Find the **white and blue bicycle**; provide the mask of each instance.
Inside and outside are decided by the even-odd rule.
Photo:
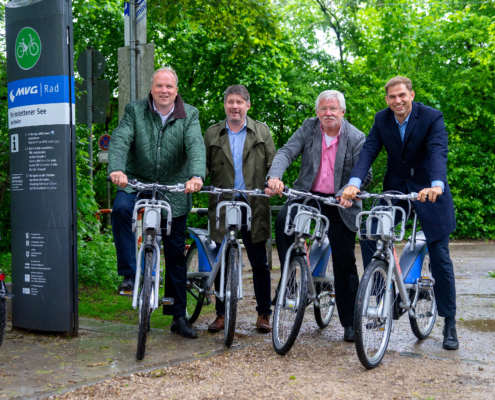
[[[435,282],[432,275],[426,239],[422,231],[416,233],[417,217],[415,212],[412,233],[403,251],[399,262],[394,243],[402,241],[405,234],[406,224],[412,209],[410,202],[417,200],[418,193],[404,194],[397,192],[387,192],[380,194],[365,193],[355,196],[361,199],[376,199],[370,211],[361,212],[356,218],[359,239],[376,240],[376,251],[371,262],[366,268],[360,283],[355,308],[355,343],[358,356],[363,366],[369,369],[378,367],[386,352],[394,320],[398,320],[407,311],[412,331],[419,340],[427,338],[433,329],[436,317],[437,307],[433,289]],[[408,201],[409,207],[408,216],[404,209],[393,205],[393,201]],[[368,217],[365,221],[365,234],[360,230],[363,217]],[[378,200],[382,200],[387,204],[377,204]]]

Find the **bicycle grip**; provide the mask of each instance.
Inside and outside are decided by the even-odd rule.
[[[106,180],[110,182],[112,182],[112,178],[109,176],[107,176]]]
[[[212,191],[212,188],[215,188],[212,186],[202,186],[200,190],[201,191]]]

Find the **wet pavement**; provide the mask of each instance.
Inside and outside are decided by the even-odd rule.
[[[37,335],[15,330],[8,333],[0,352],[0,399],[35,397],[49,393],[60,393],[67,389],[91,384],[117,376],[152,370],[183,361],[212,355],[225,349],[221,338],[201,336],[197,339],[186,339],[166,331],[153,329],[148,340],[147,353],[144,360],[138,362],[135,356],[138,330],[137,326],[119,324],[81,318],[79,337],[70,339],[47,335]]]
[[[105,380],[115,376],[123,376],[156,369],[183,361],[201,359],[224,351],[223,334],[209,334],[206,330],[214,315],[200,315],[195,327],[202,333],[197,340],[188,340],[166,332],[153,330],[145,359],[139,363],[135,358],[137,327],[113,323],[81,319],[80,337],[72,339],[37,335],[16,331],[10,331],[0,351],[0,398],[34,397],[50,393],[55,393]],[[454,263],[458,304],[457,325],[460,347],[458,351],[442,350],[442,318],[437,318],[437,323],[430,337],[420,342],[412,333],[407,315],[396,322],[388,348],[391,354],[407,357],[440,360],[453,360],[474,365],[478,368],[495,371],[495,278],[488,277],[488,271],[495,271],[495,242],[471,242],[467,243],[451,243],[451,257]],[[355,344],[343,342],[343,329],[340,325],[336,311],[330,324],[324,331],[318,328],[314,319],[312,307],[308,307],[301,332],[293,349],[297,349],[298,344],[345,350],[353,359],[355,355]],[[258,333],[255,327],[256,316],[252,280],[252,273],[248,264],[244,269],[244,298],[239,303],[238,321],[234,348],[249,347],[253,339],[271,343],[271,336]],[[275,264],[272,273],[272,294],[281,275],[275,250],[272,258]],[[364,272],[358,247],[356,253],[359,272]]]

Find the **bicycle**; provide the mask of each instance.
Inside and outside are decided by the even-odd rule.
[[[327,217],[321,214],[319,209],[304,204],[294,203],[288,207],[284,233],[289,236],[294,234],[296,240],[288,249],[281,278],[274,312],[272,342],[275,350],[278,354],[283,355],[290,351],[299,333],[303,320],[306,308],[313,302],[316,322],[321,329],[328,327],[335,308],[335,296],[334,279],[332,275],[330,257],[331,249],[328,237],[329,221]],[[294,190],[286,187],[282,193],[290,199],[297,199],[316,200],[328,205],[342,207],[337,200],[331,197],[322,197],[311,193]],[[307,251],[306,240],[313,241],[310,251]],[[296,213],[292,219],[293,208]]]
[[[242,226],[242,207],[246,212],[246,220],[247,230],[251,231],[251,210],[249,204],[243,201],[235,200],[234,196],[234,200],[218,202],[216,210],[216,229],[219,229],[221,208],[225,208],[225,236],[220,246],[212,242],[208,231],[203,229],[188,227],[187,229],[194,241],[186,254],[187,276],[188,310],[193,310],[191,314],[187,310],[186,317],[191,324],[195,322],[199,316],[203,305],[211,304],[210,295],[214,296],[225,303],[225,320],[224,339],[226,346],[230,347],[234,338],[238,300],[243,299],[242,282],[242,253],[241,246],[236,237]],[[212,186],[203,186],[199,193],[208,193],[218,196],[226,194],[249,196],[262,196],[269,197],[261,189],[248,190],[228,189],[216,188]],[[220,270],[220,288],[212,289],[216,276]],[[199,215],[207,215],[206,211]]]
[[[25,39],[22,39],[22,40],[17,49],[17,56],[18,58],[22,58],[28,51],[31,56],[35,56],[39,53],[39,48],[38,44],[34,41],[34,39],[31,34],[29,34],[30,40],[29,44],[25,45]]]
[[[432,276],[426,239],[422,231],[417,232],[417,213],[414,217],[412,234],[403,251],[399,262],[394,243],[402,241],[405,234],[406,224],[412,211],[411,202],[417,200],[418,193],[404,194],[397,192],[387,192],[380,194],[365,193],[355,196],[361,199],[376,199],[370,211],[361,212],[356,219],[359,239],[377,240],[377,250],[371,262],[366,268],[359,286],[355,310],[355,343],[359,360],[366,369],[373,369],[379,365],[386,352],[394,320],[398,320],[407,310],[412,331],[419,340],[427,338],[433,329],[436,318],[436,302],[433,290],[435,282]],[[407,215],[403,208],[391,205],[393,200],[406,200],[410,206]],[[360,230],[363,216],[369,216],[365,222],[365,236]],[[384,199],[387,205],[377,205],[379,199]],[[400,224],[400,232],[396,230]]]
[[[5,333],[6,329],[7,321],[7,300],[8,300],[14,297],[14,295],[9,293],[5,284],[6,275],[0,270],[0,347],[1,347]]]
[[[170,305],[174,304],[174,299],[164,297],[159,301],[160,278],[162,270],[160,259],[161,230],[162,210],[167,211],[166,234],[170,236],[172,221],[172,206],[165,192],[185,192],[185,185],[181,184],[173,185],[145,184],[132,179],[127,185],[138,192],[132,218],[132,232],[136,232],[138,211],[145,209],[142,221],[142,244],[138,251],[135,282],[133,292],[120,291],[120,295],[128,296],[132,295],[132,309],[139,308],[139,330],[136,356],[138,360],[142,360],[145,356],[147,336],[150,330],[150,323],[151,313],[161,305]],[[139,199],[139,194],[151,194],[151,199]],[[160,195],[161,199],[156,198]]]

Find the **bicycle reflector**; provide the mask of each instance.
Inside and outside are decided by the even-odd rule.
[[[4,281],[6,277],[6,274],[2,273],[0,273],[0,281]]]

